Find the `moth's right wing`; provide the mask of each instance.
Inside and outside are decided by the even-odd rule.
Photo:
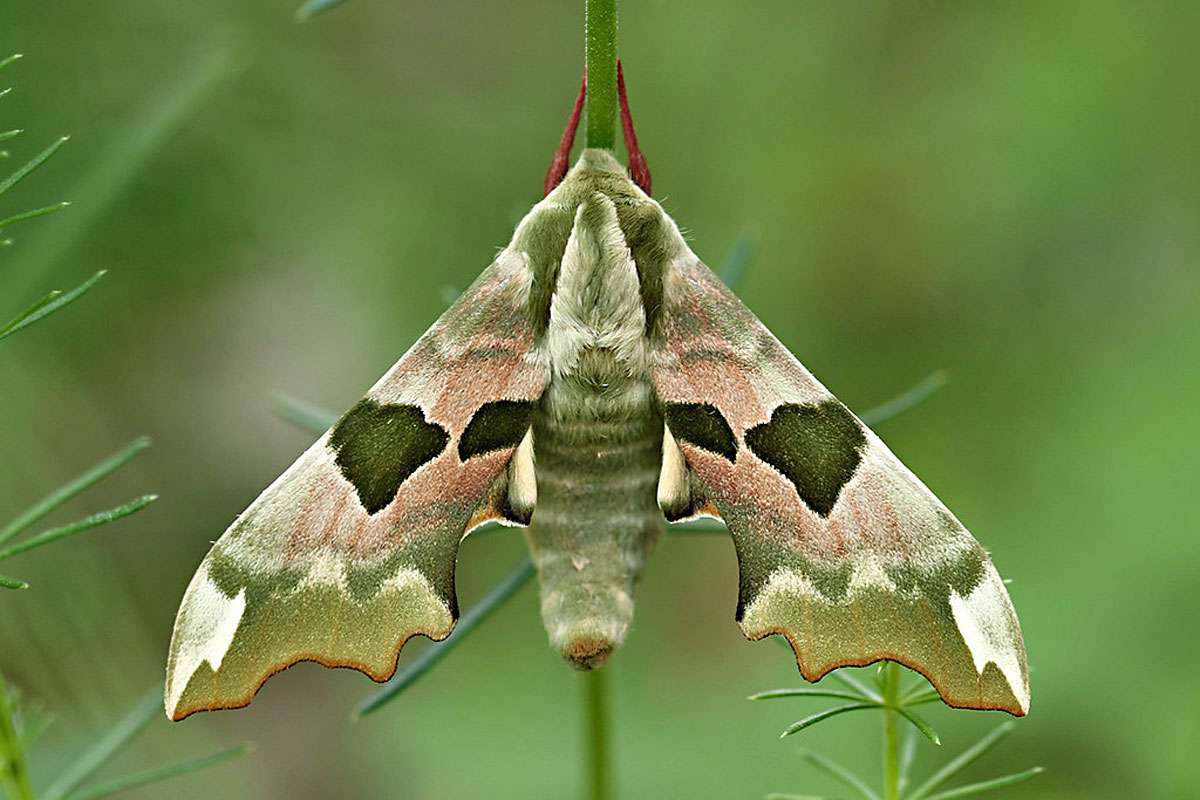
[[[531,277],[526,256],[507,249],[383,378],[235,521],[204,559],[187,590],[177,617],[167,667],[165,703],[168,716],[178,720],[196,711],[245,706],[269,676],[301,660],[357,669],[379,682],[392,676],[402,643],[417,633],[443,640],[458,618],[453,573],[459,543],[466,530],[488,519],[527,523],[535,496],[528,434],[534,405],[547,382],[547,369],[536,351],[528,310]]]

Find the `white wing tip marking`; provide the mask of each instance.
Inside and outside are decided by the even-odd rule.
[[[209,577],[206,570],[201,569],[197,574],[191,590],[186,598],[186,615],[182,613],[175,636],[178,647],[166,685],[166,704],[168,713],[173,716],[183,693],[194,674],[206,661],[214,671],[219,670],[224,658],[232,644],[246,607],[245,588],[232,598],[226,596]]]
[[[1011,611],[1003,585],[993,569],[989,569],[983,581],[965,598],[952,591],[949,600],[955,623],[971,655],[976,670],[981,676],[988,663],[994,664],[1004,676],[1023,713],[1028,711],[1030,700],[1028,686],[1024,678],[1017,652],[1012,643]]]

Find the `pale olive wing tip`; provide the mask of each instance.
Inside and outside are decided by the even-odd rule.
[[[910,658],[894,653],[871,654],[859,657],[849,657],[814,668],[807,664],[798,644],[787,630],[780,628],[752,631],[739,624],[745,637],[751,641],[758,641],[774,635],[782,636],[791,648],[800,674],[807,682],[816,683],[833,671],[845,667],[864,667],[884,661],[892,661],[916,672],[926,679],[947,706],[958,709],[988,711],[1002,711],[1018,718],[1027,716],[1030,705],[1030,696],[1027,678],[1022,673],[1023,681],[1021,696],[1015,691],[1010,691],[1007,696],[976,697],[962,697],[951,691],[934,671]],[[984,668],[999,669],[993,663]]]

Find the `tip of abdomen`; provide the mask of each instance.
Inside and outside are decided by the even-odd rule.
[[[552,645],[572,667],[585,671],[600,667],[623,641],[632,619],[633,602],[627,587],[581,582],[570,582],[556,587],[544,587],[542,599],[542,614]]]

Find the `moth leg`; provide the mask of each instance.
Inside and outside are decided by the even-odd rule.
[[[631,179],[648,195],[652,194],[651,189],[651,173],[644,155],[640,149],[634,128],[628,101],[626,87],[621,63],[618,59],[617,68],[617,79],[622,129],[628,157],[628,168]]]
[[[568,170],[568,161],[578,127],[584,103],[586,92],[586,67],[570,117],[552,161],[544,179],[544,191],[547,196],[564,178]]]

